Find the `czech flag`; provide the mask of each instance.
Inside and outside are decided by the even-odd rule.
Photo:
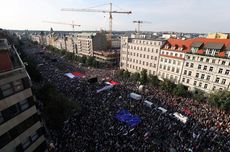
[[[106,83],[106,84],[111,85],[117,85],[121,83],[111,80],[107,82]]]
[[[84,75],[82,73],[78,72],[74,72],[70,73],[65,73],[64,75],[72,79],[77,77],[78,78],[82,77]]]

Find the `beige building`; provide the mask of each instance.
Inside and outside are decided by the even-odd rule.
[[[144,69],[146,69],[149,75],[150,74],[156,75],[157,74],[159,58],[160,50],[163,45],[165,41],[156,39],[146,38],[136,38],[122,37],[121,40],[120,60],[120,68],[123,69],[127,70],[132,73],[136,72],[140,72]]]
[[[185,62],[181,78],[181,82],[192,90],[196,88],[200,89],[206,92],[209,92],[217,90],[223,90],[225,89],[230,90],[229,86],[230,84],[230,60],[229,56],[230,46],[230,39],[215,39],[199,38],[195,38],[192,43],[189,51],[186,55],[185,60]]]
[[[216,39],[228,39],[229,38],[229,34],[221,33],[209,33],[207,36],[207,38]]]
[[[179,39],[172,38],[168,39],[164,46],[162,48],[160,52],[160,56],[158,68],[158,77],[160,80],[167,79],[168,79],[174,82],[175,83],[179,83],[180,81],[181,75],[183,68],[185,57],[186,52],[188,51],[192,41],[190,40],[185,40]]]
[[[106,35],[103,33],[82,33],[77,35],[77,50],[78,54],[83,55],[89,56],[93,56],[93,51],[103,51],[107,49],[107,42]]]
[[[33,96],[31,89],[31,81],[23,63],[20,58],[15,48],[9,45],[6,39],[0,39],[0,151],[3,152],[41,152],[46,150],[46,145],[45,138],[43,134],[44,130],[40,122],[38,112],[35,106],[35,99]]]

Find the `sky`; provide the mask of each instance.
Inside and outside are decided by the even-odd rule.
[[[230,0],[112,0],[113,6],[113,10],[118,11],[132,11],[131,15],[123,14],[113,14],[113,30],[134,30],[138,26],[133,23],[134,20],[139,20],[149,22],[141,25],[141,31],[165,31],[188,32],[206,33],[211,32],[230,32],[230,16],[229,14]],[[49,21],[69,23],[73,22],[82,26],[80,27],[75,27],[75,31],[94,30],[108,30],[109,26],[109,18],[108,14],[97,12],[98,13],[84,12],[71,12],[61,11],[61,8],[74,8],[78,9],[87,8],[91,8],[107,10],[109,9],[109,5],[102,5],[109,3],[109,0],[0,0],[0,28],[6,29],[31,30],[50,30],[51,26],[54,30],[72,30],[71,25],[61,25],[46,23],[42,21]]]

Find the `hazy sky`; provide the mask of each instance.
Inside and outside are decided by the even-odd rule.
[[[134,12],[130,15],[122,14],[124,15],[114,14],[113,18],[113,30],[135,30],[135,25],[131,22],[134,20],[141,20],[151,22],[151,24],[143,24],[141,29],[151,31],[167,31],[190,32],[230,32],[230,0],[112,0],[114,5],[113,10],[122,11],[130,11]],[[87,8],[98,5],[109,3],[109,0],[0,0],[0,28],[9,29],[49,30],[51,26],[55,30],[72,30],[72,27],[67,25],[56,25],[41,22],[44,20],[64,22],[70,22],[74,21],[74,23],[83,25],[80,27],[76,27],[75,30],[98,30],[101,28],[107,30],[109,25],[108,18],[108,14],[100,13],[70,12],[64,12],[59,10],[62,8]],[[108,5],[94,8],[98,9],[109,9]]]

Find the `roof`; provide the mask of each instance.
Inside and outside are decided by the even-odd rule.
[[[204,42],[192,42],[191,47],[198,48],[200,48],[203,43]]]
[[[9,48],[9,46],[6,39],[0,39],[0,50],[4,50]]]
[[[9,53],[7,52],[0,52],[0,62],[1,60],[0,65],[0,72],[7,71],[12,69],[12,64],[11,60],[9,56]]]
[[[206,43],[210,42],[217,43],[221,43],[226,45],[230,44],[230,39],[218,39],[204,38],[195,38],[194,37],[193,42],[201,42]]]
[[[230,50],[230,45],[229,43],[226,47],[226,50]]]
[[[223,43],[219,43],[209,42],[205,44],[204,48],[207,49],[215,49],[219,50],[223,48],[224,44]]]
[[[169,38],[166,43],[166,45],[169,44],[171,46],[178,46],[178,48],[184,47],[183,48],[183,50],[181,51],[185,52],[189,51],[190,45],[191,47],[192,39],[188,39],[184,40],[181,39]]]

